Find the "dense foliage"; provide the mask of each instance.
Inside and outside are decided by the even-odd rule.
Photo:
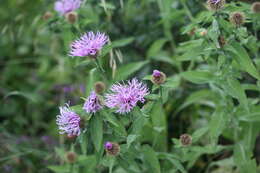
[[[203,172],[220,173],[260,173],[260,143],[256,141],[260,131],[260,83],[259,38],[260,22],[259,3],[253,4],[239,1],[209,0],[208,2],[197,0],[85,0],[70,13],[54,6],[55,2],[48,0],[37,1],[19,0],[1,1],[0,12],[0,58],[0,94],[1,98],[0,121],[0,172],[79,173],[108,172],[113,173],[159,173],[190,172],[199,173]],[[85,53],[83,57],[76,57],[82,53],[74,50],[88,44],[89,40],[75,43],[71,48],[71,43],[91,31],[104,33],[109,39],[96,40],[94,48]],[[59,134],[61,127],[66,126],[65,134]],[[64,120],[63,115],[70,118]]]

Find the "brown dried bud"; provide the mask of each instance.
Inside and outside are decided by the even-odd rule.
[[[260,13],[260,2],[254,2],[251,7],[252,12],[255,13]]]
[[[187,146],[192,144],[192,137],[188,134],[182,134],[180,137],[180,141],[183,146]]]
[[[156,70],[154,70],[153,73],[152,77],[152,81],[153,83],[158,85],[163,84],[166,80],[166,76],[163,72]]]
[[[207,30],[204,30],[200,32],[200,35],[203,36],[207,35]]]
[[[106,87],[104,83],[100,81],[99,81],[95,83],[94,86],[95,91],[97,94],[101,94],[105,91]]]
[[[119,154],[120,150],[120,148],[119,144],[111,142],[106,142],[104,146],[107,153],[109,155],[115,156]]]
[[[223,47],[224,47],[224,46],[226,43],[225,37],[223,36],[219,36],[218,41],[220,46]]]
[[[45,12],[45,13],[42,17],[43,20],[47,20],[51,18],[52,18],[53,14],[50,12],[49,11]]]
[[[71,151],[66,154],[66,158],[69,164],[70,163],[75,163],[77,159],[77,154],[74,152]]]
[[[68,22],[68,23],[73,24],[77,21],[78,16],[77,13],[73,12],[70,12],[65,15],[66,19]]]
[[[231,14],[230,17],[230,22],[236,26],[240,26],[244,23],[245,19],[245,17],[244,13],[240,12],[235,12]]]
[[[223,8],[225,4],[225,0],[208,0],[207,3],[209,10],[215,11],[219,10]]]

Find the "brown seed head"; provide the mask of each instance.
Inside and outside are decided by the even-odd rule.
[[[95,83],[94,86],[95,91],[97,94],[101,94],[105,91],[106,87],[104,83],[100,81],[99,81]]]
[[[77,13],[73,12],[70,12],[65,15],[66,19],[68,22],[68,23],[73,24],[77,21],[78,16]]]
[[[45,13],[42,17],[43,20],[47,20],[51,18],[52,18],[53,14],[50,12],[49,11],[45,12]]]
[[[71,151],[66,154],[66,158],[69,164],[70,163],[75,163],[77,159],[77,154],[74,152]]]
[[[240,26],[244,23],[245,19],[245,17],[244,13],[240,12],[235,12],[231,14],[230,17],[230,22],[236,26]]]
[[[180,137],[180,141],[183,146],[187,146],[192,144],[192,137],[188,134],[182,134]]]
[[[260,13],[260,2],[254,2],[251,7],[252,12],[255,13]]]

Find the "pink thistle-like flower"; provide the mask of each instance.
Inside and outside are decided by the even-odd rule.
[[[60,133],[61,134],[68,133],[66,134],[70,137],[75,136],[79,136],[81,132],[80,127],[80,117],[74,112],[70,109],[68,104],[66,104],[66,106],[58,108],[60,109],[60,115],[57,116],[56,122],[59,127]]]
[[[161,76],[161,72],[158,70],[153,70],[153,76],[156,77],[160,77]]]
[[[84,104],[83,109],[88,113],[95,113],[99,110],[102,109],[102,104],[101,106],[100,100],[97,94],[93,91],[92,91],[87,99]]]
[[[54,9],[62,15],[66,14],[70,12],[74,11],[79,8],[81,4],[81,0],[59,0],[57,1],[56,1],[54,5]]]
[[[129,112],[136,106],[138,101],[144,103],[145,100],[144,97],[149,94],[148,88],[141,82],[134,78],[134,79],[128,81],[127,84],[115,84],[110,88],[111,92],[111,93],[105,95],[105,105],[110,108],[115,108],[117,113],[123,114]]]
[[[103,33],[99,32],[95,33],[91,31],[84,34],[77,40],[72,43],[71,45],[70,56],[77,56],[79,57],[90,56],[95,58],[99,50],[103,49],[102,48],[108,41],[109,40],[107,35]]]

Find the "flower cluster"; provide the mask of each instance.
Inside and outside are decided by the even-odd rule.
[[[127,84],[115,84],[110,88],[111,92],[110,93],[105,95],[106,100],[105,101],[106,106],[110,108],[116,109],[116,112],[122,114],[130,112],[136,105],[138,101],[144,103],[145,99],[143,98],[150,93],[149,92],[146,86],[147,85],[145,85],[134,78],[135,79],[129,80]]]
[[[71,49],[69,55],[72,56],[84,57],[85,56],[90,56],[94,58],[96,58],[98,51],[102,49],[102,47],[109,41],[108,36],[103,33],[99,32],[95,33],[91,31],[92,32],[88,32],[81,36],[78,40],[74,41],[71,45]]]
[[[55,2],[54,8],[55,10],[62,15],[64,15],[71,12],[76,10],[76,9],[80,8],[81,2],[81,0],[59,0]]]

